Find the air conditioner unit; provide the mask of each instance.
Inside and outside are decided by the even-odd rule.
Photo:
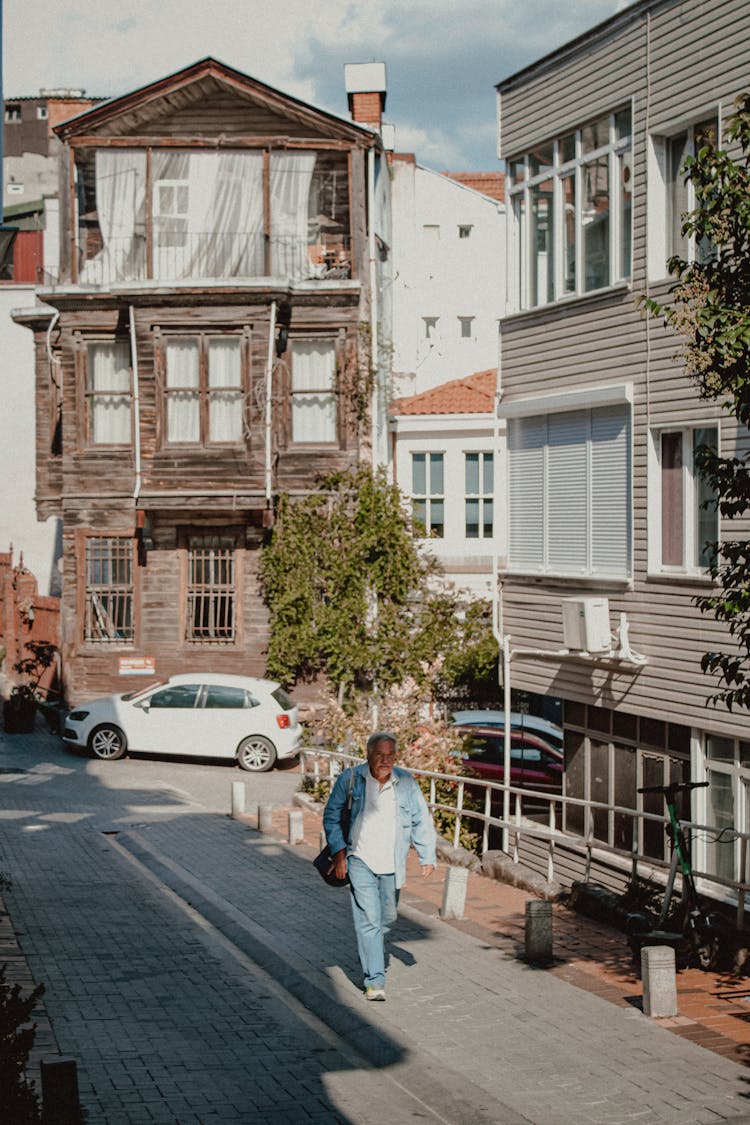
[[[565,647],[573,651],[584,651],[592,653],[602,653],[611,651],[611,635],[608,598],[579,597],[562,599],[563,634]]]

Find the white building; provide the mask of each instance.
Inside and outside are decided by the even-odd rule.
[[[494,412],[497,371],[496,366],[416,395],[395,400],[391,409],[392,454],[395,478],[403,493],[411,498],[412,517],[425,528],[425,545],[440,562],[449,580],[478,597],[492,597],[493,557],[502,553],[500,537],[505,517],[499,502],[496,449],[498,438]]]
[[[417,164],[413,156],[395,154],[392,161],[393,271],[393,374],[395,395],[417,394],[444,383],[498,365],[498,316],[505,303],[505,246],[506,228],[503,202],[467,185],[475,181],[500,194],[502,179],[501,173],[461,176],[462,182]]]

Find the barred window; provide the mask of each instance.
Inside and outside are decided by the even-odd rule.
[[[200,535],[190,534],[188,538],[187,633],[186,639],[193,642],[210,644],[232,642],[235,638],[235,537],[210,534]]]
[[[132,642],[134,637],[133,614],[133,555],[132,540],[122,537],[89,537],[86,541],[86,574],[84,635],[86,641],[114,645]]]

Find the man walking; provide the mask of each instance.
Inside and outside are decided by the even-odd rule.
[[[425,800],[417,783],[407,770],[395,766],[397,748],[395,735],[379,731],[367,738],[367,762],[343,771],[336,780],[323,815],[324,829],[333,860],[331,868],[340,879],[349,875],[353,916],[360,960],[364,975],[365,998],[372,1001],[385,1001],[385,937],[396,919],[399,891],[405,880],[407,854],[412,843],[419,856],[423,878],[428,876],[436,869],[435,829]],[[341,814],[347,802],[351,779],[351,824],[349,839],[345,840],[341,827]]]

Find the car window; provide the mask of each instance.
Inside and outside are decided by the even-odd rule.
[[[292,710],[296,705],[289,695],[285,692],[283,688],[279,687],[272,692],[272,696],[283,710],[286,711]]]
[[[153,694],[148,701],[151,708],[194,708],[200,689],[200,685],[183,685],[173,685]]]
[[[249,705],[247,695],[244,689],[225,685],[207,685],[204,708],[212,708],[235,709],[245,708]]]

